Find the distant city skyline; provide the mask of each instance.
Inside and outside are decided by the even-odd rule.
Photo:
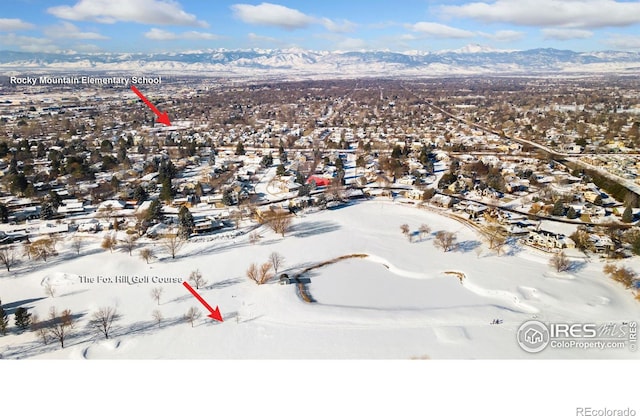
[[[175,52],[206,49],[293,48],[334,51],[375,50],[407,51],[414,50],[423,52],[462,48],[470,44],[501,50],[521,50],[539,48],[571,49],[577,51],[621,50],[640,51],[640,1],[608,0],[540,0],[535,2],[513,0],[471,1],[404,0],[397,2],[375,0],[306,2],[302,1],[246,2],[219,0],[208,2],[193,0],[17,0],[4,3],[0,23],[0,50],[39,52]]]

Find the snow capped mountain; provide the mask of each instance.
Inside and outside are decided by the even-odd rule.
[[[495,52],[512,52],[510,51],[495,49],[485,45],[475,44],[470,44],[458,49],[447,51],[440,51],[440,53],[449,53],[470,54],[488,53]]]
[[[609,51],[582,53],[568,50],[538,49],[519,51],[496,50],[480,45],[468,45],[460,49],[428,53],[415,51],[402,52],[380,51],[336,52],[301,50],[297,48],[280,50],[259,49],[245,50],[203,50],[174,53],[37,53],[0,51],[0,69],[12,73],[28,70],[34,72],[87,70],[108,72],[133,70],[169,74],[174,73],[209,76],[275,76],[325,77],[430,76],[489,74],[512,74],[516,75],[539,74],[606,73],[635,74],[640,66],[640,53]]]

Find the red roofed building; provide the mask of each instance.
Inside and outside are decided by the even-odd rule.
[[[315,182],[316,186],[320,187],[323,186],[329,186],[331,182],[331,179],[326,177],[313,175],[308,178],[306,182],[308,184],[312,184],[310,183]]]

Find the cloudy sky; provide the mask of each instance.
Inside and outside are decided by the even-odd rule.
[[[318,50],[382,50],[403,51],[412,50],[431,51],[460,48],[471,43],[497,49],[529,49],[543,47],[589,51],[616,49],[640,51],[640,1],[616,0],[495,0],[473,1],[403,0],[351,0],[244,2],[219,0],[3,0],[0,12],[0,50],[52,52],[56,51],[165,52],[215,48],[300,48]]]

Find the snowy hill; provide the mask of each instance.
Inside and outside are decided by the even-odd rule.
[[[150,73],[174,73],[210,76],[259,76],[358,77],[381,76],[427,76],[487,74],[517,74],[636,73],[640,63],[640,53],[610,51],[587,53],[553,49],[537,49],[522,51],[505,51],[495,50],[478,45],[469,45],[458,50],[427,53],[370,51],[348,52],[307,51],[298,49],[276,50],[255,49],[251,50],[215,50],[157,54],[127,53],[63,54],[0,51],[0,68],[4,71],[30,71],[35,72],[50,71],[146,71]]]

